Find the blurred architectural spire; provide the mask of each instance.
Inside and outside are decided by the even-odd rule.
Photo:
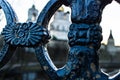
[[[32,6],[28,11],[28,17],[27,22],[35,22],[38,16],[38,10],[36,9],[34,3]]]

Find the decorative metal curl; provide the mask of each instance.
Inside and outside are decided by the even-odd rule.
[[[28,46],[28,47],[32,46],[35,46],[39,44],[41,41],[41,43],[45,43],[49,41],[45,41],[48,40],[50,37],[48,33],[47,29],[46,29],[41,26],[40,26],[36,23],[28,22],[30,23],[18,23],[12,24],[5,26],[5,28],[3,30],[2,34],[4,37],[6,43],[16,46],[25,46],[23,47]]]
[[[3,34],[5,38],[5,44],[2,49],[0,53],[0,67],[2,67],[11,57],[11,56],[14,52],[17,46],[28,46],[32,45],[32,47],[34,47],[36,55],[43,69],[47,74],[50,78],[52,80],[120,80],[120,72],[113,77],[110,77],[102,72],[99,68],[99,62],[97,50],[99,49],[101,40],[102,40],[102,31],[100,26],[99,25],[101,18],[102,11],[105,6],[113,0],[103,0],[55,0],[50,0],[39,15],[37,22],[38,25],[45,27],[43,28],[34,25],[36,25],[36,24],[28,23],[30,24],[25,23],[21,24],[20,23],[18,27],[17,19],[13,10],[8,3],[4,0],[0,0],[0,5],[4,11],[7,19],[7,26],[3,29]],[[70,31],[68,35],[70,47],[70,50],[68,56],[67,63],[63,67],[58,69],[53,63],[49,56],[47,51],[44,45],[44,43],[40,45],[34,46],[38,41],[39,40],[43,40],[47,41],[49,39],[47,34],[47,38],[44,39],[44,34],[46,37],[46,33],[48,33],[48,31],[43,29],[47,27],[50,19],[55,12],[62,4],[72,7],[72,15],[71,20],[72,18],[72,24],[70,28]],[[31,25],[38,29],[37,37],[36,35],[34,35],[35,41],[34,39],[33,43],[28,43],[29,40],[34,38],[33,37],[27,37],[31,35]],[[24,43],[20,42],[25,39],[28,39]],[[22,40],[17,40],[17,44],[16,42],[16,38]],[[44,30],[45,31],[45,35],[44,32]],[[28,26],[23,26],[26,25]],[[36,33],[36,28],[35,31]],[[38,32],[41,31],[43,32]],[[24,33],[27,32],[26,34]]]
[[[43,27],[40,25],[36,23],[18,23],[17,17],[15,13],[9,3],[5,0],[0,0],[0,8],[2,8],[5,14],[6,19],[7,23],[7,24],[3,30],[2,34],[4,38],[5,42],[5,43],[2,48],[0,52],[0,68],[4,66],[9,60],[12,56],[17,47],[21,46],[26,47],[24,46],[30,47],[32,46],[33,47],[40,44],[44,44],[48,42],[48,40],[50,37],[48,33],[48,30],[47,30]]]

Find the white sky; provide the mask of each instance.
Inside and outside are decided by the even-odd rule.
[[[115,38],[115,43],[116,45],[120,45],[120,35],[119,37],[120,33],[120,27],[119,29],[120,23],[119,25],[120,21],[120,5],[114,1],[109,5],[107,6],[106,7],[103,12],[103,13],[102,17],[103,16],[101,24],[103,31],[103,41],[101,42],[106,43],[107,43],[107,40],[109,36],[110,30],[111,29],[113,34],[114,40]],[[7,0],[11,5],[15,11],[17,15],[20,22],[25,22],[27,19],[28,9],[31,8],[32,5],[34,4],[39,11],[39,14],[45,5],[49,0]],[[65,9],[66,11],[71,9],[68,8]]]

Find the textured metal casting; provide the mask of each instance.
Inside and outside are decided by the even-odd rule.
[[[102,12],[106,5],[107,5],[113,1],[111,0],[50,0],[43,9],[38,18],[36,23],[18,23],[15,15],[13,10],[10,6],[5,0],[0,0],[0,5],[4,11],[7,20],[7,24],[3,30],[2,35],[3,35],[5,40],[5,44],[2,49],[0,55],[0,67],[1,67],[9,60],[11,56],[14,52],[16,48],[16,47],[23,46],[32,47],[35,49],[35,53],[38,60],[41,65],[42,68],[46,73],[49,76],[50,80],[120,80],[120,72],[112,77],[111,77],[100,70],[99,66],[99,62],[98,49],[100,48],[102,39],[102,30],[100,25],[102,14]],[[68,55],[67,61],[65,65],[61,68],[58,68],[55,66],[50,58],[46,48],[45,49],[45,44],[49,39],[49,33],[47,29],[49,21],[57,9],[63,5],[70,6],[71,10],[71,19],[72,23],[69,30],[68,36],[70,49]],[[116,2],[120,2],[119,0]]]
[[[43,38],[46,34],[47,35],[49,34],[45,32],[48,32],[47,29],[44,28],[40,26],[36,23],[28,22],[30,23],[20,23],[10,24],[6,26],[5,27],[3,30],[2,35],[4,35],[5,42],[12,45],[19,46],[24,46],[25,47],[26,46],[31,47],[29,46],[34,46],[40,43],[40,41],[44,42],[44,39],[39,36],[43,36]]]
[[[10,5],[6,0],[0,0],[0,6],[3,10],[4,12],[6,17],[7,25],[9,24],[16,23],[17,22],[17,18],[16,15]],[[0,68],[6,64],[9,60],[13,54],[16,48],[16,47],[13,46],[9,44],[5,43],[3,47],[0,52]]]
[[[2,34],[4,38],[5,44],[4,43],[3,47],[0,52],[0,68],[6,64],[12,56],[15,51],[17,47],[32,47],[30,46],[34,47],[39,45],[40,44],[44,44],[48,42],[49,41],[47,41],[50,37],[48,33],[48,30],[37,23],[31,23],[33,22],[26,23],[22,23],[18,22],[18,20],[16,15],[9,3],[5,0],[0,0],[0,6],[3,10],[4,11],[7,23],[2,32]]]

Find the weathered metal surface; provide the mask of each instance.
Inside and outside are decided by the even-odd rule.
[[[44,38],[40,39],[42,38],[39,36],[44,36],[42,37],[49,35],[48,34],[47,28],[46,30],[45,28],[40,26],[36,23],[28,22],[30,23],[20,23],[12,24],[5,26],[5,28],[3,30],[2,35],[4,35],[5,42],[12,45],[17,46],[24,46],[25,47],[26,46],[31,47],[29,46],[34,46],[38,45],[41,40],[43,44],[44,42],[45,44],[45,42]]]
[[[101,0],[103,1],[97,0],[84,0],[86,1],[80,0],[69,0],[58,2],[61,0],[50,0],[43,10],[46,14],[45,18],[48,18],[46,22],[43,24],[47,24],[45,25],[46,27],[50,18],[53,13],[52,11],[56,10],[60,5],[57,6],[58,3],[70,6],[71,10],[71,17],[72,23],[68,34],[70,49],[67,62],[62,68],[58,69],[55,66],[50,59],[48,55],[47,51],[44,46],[40,46],[35,49],[36,50],[36,54],[40,63],[42,66],[42,67],[46,72],[50,78],[50,79],[55,80],[63,80],[61,79],[70,80],[118,80],[120,79],[120,75],[119,73],[115,76],[112,78],[111,78],[100,70],[99,67],[99,59],[97,51],[100,47],[102,39],[102,30],[100,25],[102,13],[102,11],[106,5],[110,3],[113,0],[106,0],[108,1]],[[39,18],[43,19],[40,17],[39,17]],[[52,2],[52,6],[51,4]],[[54,5],[54,9],[53,7]],[[42,13],[41,14],[42,16]]]
[[[0,54],[0,61],[1,61],[0,65],[2,65],[2,66],[8,61],[10,57],[7,55],[14,53],[16,47],[23,46],[33,47],[35,50],[36,56],[41,65],[41,66],[46,73],[50,78],[52,80],[120,80],[120,72],[113,77],[110,77],[99,69],[99,57],[97,52],[101,45],[102,37],[102,30],[100,24],[101,20],[102,12],[105,6],[112,2],[112,0],[50,0],[44,8],[40,14],[36,23],[37,24],[29,23],[16,23],[16,17],[12,9],[5,0],[1,0],[0,2],[1,4],[0,5],[4,11],[7,17],[8,16],[9,16],[8,23],[3,30],[3,35],[5,39],[5,43],[9,46],[4,45],[4,47]],[[68,54],[68,58],[66,64],[62,68],[58,68],[55,66],[50,58],[46,48],[45,47],[45,43],[50,39],[47,27],[50,19],[55,12],[61,5],[65,5],[70,7],[71,9],[71,18],[72,24],[70,25],[70,29],[68,35],[70,49]],[[9,22],[9,19],[11,19],[11,22]],[[32,32],[35,35],[31,35]],[[12,49],[12,52],[10,52],[10,49]],[[7,7],[7,8],[4,7],[8,6]]]
[[[5,14],[6,19],[7,23],[5,27],[2,32],[2,34],[4,38],[5,43],[3,47],[0,52],[0,68],[6,64],[12,56],[18,46],[26,47],[27,45],[27,47],[36,46],[36,45],[38,46],[40,44],[44,44],[48,42],[49,41],[47,41],[50,37],[48,33],[48,30],[45,28],[39,25],[37,24],[39,23],[31,23],[33,22],[27,23],[18,23],[18,20],[16,15],[14,11],[10,5],[6,0],[0,0],[0,8],[2,8]]]
[[[9,3],[5,0],[0,0],[0,5],[4,12],[6,17],[7,25],[12,23],[16,23],[17,22],[17,18],[14,12]],[[16,48],[16,47],[13,46],[5,43],[3,47],[0,52],[0,68],[6,64],[9,60],[13,54]]]

